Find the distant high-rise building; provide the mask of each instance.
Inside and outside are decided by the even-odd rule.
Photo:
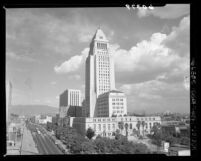
[[[12,104],[12,89],[13,87],[11,82],[9,80],[9,100],[8,105],[11,106]]]
[[[65,117],[67,114],[69,107],[76,106],[81,106],[81,91],[79,90],[72,89],[68,89],[66,90],[60,95],[59,108],[60,113],[60,117]]]
[[[12,89],[13,87],[11,81],[8,81],[10,82],[6,84],[6,119],[7,123],[9,119],[9,109],[12,104]]]
[[[111,90],[115,90],[115,83],[114,68],[114,64],[112,56],[110,52],[109,51],[109,42],[106,37],[102,30],[99,28],[94,35],[90,44],[90,49],[89,54],[86,60],[85,84],[85,98],[86,102],[85,107],[86,117],[96,117],[97,115],[97,110],[96,101],[99,96],[100,95],[107,92]]]

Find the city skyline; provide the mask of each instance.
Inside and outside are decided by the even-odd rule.
[[[189,69],[190,65],[189,60],[190,53],[189,49],[190,29],[189,5],[168,5],[162,9],[161,7],[151,12],[143,12],[140,10],[130,11],[125,8],[100,8],[96,9],[92,8],[88,9],[81,8],[73,9],[69,8],[63,9],[8,9],[6,13],[6,76],[13,84],[13,104],[44,104],[59,107],[59,94],[66,89],[70,88],[74,89],[78,89],[82,91],[82,97],[84,97],[85,71],[85,60],[88,54],[89,49],[88,47],[92,37],[98,26],[101,26],[111,44],[110,49],[114,55],[116,88],[126,93],[128,104],[128,111],[142,110],[159,112],[163,111],[186,112],[190,112],[190,99],[189,82],[184,78],[189,76]],[[163,10],[172,14],[164,14]],[[15,41],[17,37],[20,41]]]

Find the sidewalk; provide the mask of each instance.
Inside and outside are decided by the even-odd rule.
[[[26,126],[24,126],[23,137],[22,144],[21,155],[31,155],[38,154],[38,149],[37,151],[36,145],[34,141],[31,133],[30,130],[28,130]]]
[[[9,146],[7,143],[7,151],[6,155],[20,155],[21,140],[21,138],[17,138],[15,141],[15,146]]]

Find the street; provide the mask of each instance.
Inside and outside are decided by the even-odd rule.
[[[39,152],[39,154],[44,155],[48,154],[49,155],[59,154],[63,154],[52,141],[49,137],[45,130],[40,127],[39,125],[35,125],[35,124],[30,123],[29,122],[28,127],[30,130],[32,134],[34,141],[36,144],[37,148]],[[40,133],[37,132],[37,128],[40,132]]]

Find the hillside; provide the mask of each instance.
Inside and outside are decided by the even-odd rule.
[[[9,108],[9,113],[12,113],[20,115],[30,116],[42,114],[51,115],[53,116],[54,115],[57,113],[58,113],[59,109],[58,108],[45,105],[14,105]]]

